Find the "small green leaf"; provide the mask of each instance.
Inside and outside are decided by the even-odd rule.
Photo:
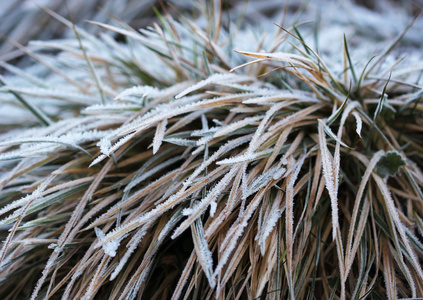
[[[388,85],[391,78],[391,73],[384,87],[382,92],[380,101],[378,103],[376,110],[375,109],[373,120],[376,121],[376,120],[382,111],[383,109],[386,105],[387,97],[386,92],[385,94]]]
[[[350,92],[349,92],[347,97],[346,98],[343,102],[341,106],[329,117],[326,123],[327,126],[329,126],[335,121],[345,108],[347,103],[348,103],[349,97]]]
[[[383,156],[381,158],[377,164],[375,169],[378,175],[384,178],[388,176],[394,176],[398,172],[400,167],[406,164],[403,158],[399,152],[395,151],[389,151]]]
[[[356,84],[358,80],[357,79],[356,73],[354,68],[354,64],[352,63],[352,59],[351,59],[348,47],[348,45],[345,34],[344,35],[344,47],[347,58],[349,63],[349,67],[352,73],[354,80],[354,81]]]

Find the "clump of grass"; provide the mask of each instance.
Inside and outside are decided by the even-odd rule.
[[[249,49],[234,48],[235,34],[248,34],[223,18],[225,14],[217,3],[198,2],[199,22],[180,16],[158,15],[161,24],[137,31],[120,22],[115,25],[92,22],[96,26],[125,36],[126,44],[117,43],[106,34],[96,37],[75,26],[76,39],[38,42],[43,48],[61,50],[52,58],[29,52],[38,62],[25,73],[2,78],[5,103],[30,103],[30,112],[39,112],[28,122],[8,124],[1,141],[1,209],[0,294],[2,298],[126,299],[141,298],[246,299],[312,299],[316,297],[347,299],[423,297],[422,244],[420,239],[423,232],[422,115],[420,75],[422,67],[405,68],[402,59],[388,65],[391,52],[408,28],[398,35],[383,52],[363,66],[355,63],[347,38],[339,41],[343,48],[343,61],[329,61],[306,43],[299,26],[275,27],[276,35],[269,40],[248,43]],[[339,63],[338,73],[327,67]]]

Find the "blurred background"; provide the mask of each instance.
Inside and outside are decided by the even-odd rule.
[[[40,8],[45,7],[68,19],[69,13],[76,24],[84,27],[88,32],[95,33],[101,29],[96,26],[84,26],[85,20],[91,20],[101,22],[108,22],[113,16],[135,28],[145,27],[150,24],[155,15],[152,7],[159,8],[163,5],[173,4],[183,11],[195,7],[195,2],[207,0],[200,0],[191,1],[177,0],[166,1],[150,0],[63,0],[0,0],[0,34],[25,46],[30,40],[48,40],[73,36],[74,33]],[[350,2],[350,0],[335,1],[325,0],[298,1],[266,0],[251,0],[247,1],[233,0],[222,0],[222,5],[227,9],[240,10],[244,4],[249,3],[249,7],[264,15],[276,12],[275,7],[283,8],[287,2],[289,7],[299,7],[308,1],[311,6],[318,6],[323,5],[327,2]],[[419,13],[423,7],[423,0],[383,0],[354,0],[355,3],[369,10],[380,11],[385,10],[387,1],[411,15]],[[2,39],[0,43],[0,61],[10,60],[18,55],[19,51],[12,52],[16,48]]]
[[[154,15],[153,6],[158,4],[156,0],[91,0],[89,1],[83,0],[0,0],[0,34],[25,46],[31,40],[48,40],[60,38],[74,37],[74,32],[53,18],[47,13],[40,8],[43,7],[48,8],[68,20],[70,15],[76,24],[85,28],[89,33],[95,33],[101,29],[96,26],[87,26],[86,20],[91,20],[101,22],[107,22],[111,20],[111,15],[127,23],[136,28],[145,26],[151,22],[151,19]],[[22,53],[8,42],[0,40],[0,61],[8,61],[18,56]]]
[[[318,19],[320,23],[306,26],[319,26],[322,52],[336,52],[332,42],[338,40],[344,33],[351,38],[351,47],[362,43],[363,36],[375,42],[379,42],[392,39],[404,29],[413,17],[423,10],[423,0],[298,0],[215,0],[216,5],[221,4],[225,12],[224,17],[232,22],[240,23],[239,18],[248,22],[242,24],[257,24],[260,28],[262,18],[267,18],[282,26],[285,18],[285,24],[294,20],[300,22]],[[45,40],[73,38],[76,34],[41,8],[44,7],[69,20],[69,16],[79,26],[90,33],[97,34],[105,29],[85,22],[89,20],[116,25],[118,19],[136,29],[143,28],[152,24],[157,18],[154,9],[161,12],[166,8],[166,12],[173,14],[182,14],[191,18],[195,18],[195,12],[201,2],[213,2],[209,0],[88,0],[0,0],[0,35],[27,47],[32,51],[37,51],[38,47],[28,42],[32,40]],[[22,67],[29,61],[23,52],[9,42],[3,37],[0,41],[0,62],[5,62]],[[423,22],[418,20],[402,42],[407,48],[411,47],[419,51],[423,44],[423,39],[420,38]],[[106,33],[119,41],[119,36],[112,32]],[[269,32],[275,28],[261,28],[261,32]],[[6,71],[0,67],[0,75]]]

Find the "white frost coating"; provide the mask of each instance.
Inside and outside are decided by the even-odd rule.
[[[54,175],[51,175],[40,184],[35,191],[34,191],[29,195],[21,199],[11,203],[12,206],[8,207],[11,208],[4,211],[5,212],[14,208],[15,205],[22,206],[26,205],[29,203],[33,205],[28,208],[30,208],[37,203],[42,202],[40,201],[44,200],[43,195],[45,195],[45,191],[50,183],[54,179]],[[22,207],[15,211],[10,215],[0,221],[0,226],[8,224],[10,221],[14,219],[19,217],[22,213],[26,211],[26,209]],[[10,228],[9,231],[12,231],[12,228]]]
[[[166,168],[176,162],[180,160],[180,156],[179,158],[178,156],[167,160],[160,164],[152,168],[147,171],[144,169],[140,172],[130,181],[126,187],[125,186],[124,192],[127,193],[135,186],[149,177]]]
[[[281,52],[273,53],[263,53],[253,52],[241,51],[237,51],[238,53],[249,56],[274,60],[285,62],[293,64],[296,64],[306,68],[308,67],[307,64],[314,65],[313,61],[302,56],[294,54]]]
[[[110,152],[111,144],[110,140],[103,138],[96,145],[100,147],[100,151],[107,156],[109,156]]]
[[[50,257],[46,264],[44,269],[43,269],[41,278],[39,278],[35,287],[31,295],[31,296],[30,300],[35,300],[48,274],[50,269],[52,268],[54,264],[54,260],[52,258],[55,256],[56,250],[60,249],[58,246]]]
[[[382,178],[375,174],[373,174],[373,177],[376,182],[383,197],[385,201],[388,211],[392,218],[401,237],[403,243],[408,253],[414,269],[421,281],[423,278],[423,271],[417,255],[416,254],[410,243],[410,239],[407,236],[405,230],[406,226],[402,223],[389,189],[386,183]],[[415,297],[415,293],[413,290],[413,297]],[[412,280],[412,276],[409,276],[411,280]]]
[[[97,238],[101,241],[104,239],[105,235],[102,230],[97,227],[94,228]]]
[[[191,208],[184,208],[182,211],[182,215],[187,216],[191,215],[193,213],[193,209]]]
[[[106,132],[97,131],[96,129],[91,131],[77,131],[62,135],[58,136],[59,137],[49,135],[45,136],[33,137],[19,138],[0,142],[0,147],[5,146],[10,146],[29,143],[33,144],[34,143],[59,143],[75,145],[84,142],[98,139],[104,136]]]
[[[279,170],[278,171],[276,167],[270,169],[266,172],[257,177],[250,185],[250,187],[247,191],[245,197],[247,197],[253,194],[270,182],[273,178],[277,171],[280,173],[281,170]],[[281,175],[279,177],[283,175],[281,173]]]
[[[117,253],[116,253],[118,246],[119,248],[120,241],[116,240],[113,240],[103,245],[103,249],[106,254],[112,257],[115,257]]]
[[[271,107],[266,113],[263,119],[257,128],[252,139],[248,148],[247,153],[253,153],[255,150],[259,148],[260,144],[258,141],[263,134],[267,123],[270,119],[278,110],[282,108],[286,105],[285,102],[281,102],[271,106]]]
[[[319,101],[314,94],[308,92],[304,92],[299,90],[294,90],[296,91],[282,91],[269,95],[262,96],[258,97],[254,97],[243,101],[242,103],[247,104],[265,104],[269,102],[272,102],[282,100],[291,100],[296,99],[298,100],[294,102],[296,103],[301,102],[311,102],[315,103],[319,102]]]
[[[132,133],[124,136],[117,141],[110,149],[110,153],[116,151],[121,146],[127,142],[131,139],[136,135],[136,133]]]
[[[0,154],[0,160],[4,160],[17,158],[30,157],[43,156],[53,151],[59,147],[68,146],[84,151],[86,151],[77,144],[89,141],[98,140],[106,135],[107,132],[92,130],[84,131],[84,128],[77,128],[69,133],[58,136],[49,135],[43,136],[38,136],[35,133],[33,137],[26,137],[11,139],[7,141],[0,142],[0,147],[6,147],[16,145],[20,145],[19,149]]]
[[[225,175],[205,197],[201,200],[199,204],[194,205],[192,214],[177,228],[172,236],[172,239],[176,238],[180,234],[193,222],[200,216],[209,205],[213,206],[212,201],[215,202],[229,183],[233,178],[238,169],[237,167],[232,167]],[[213,211],[213,207],[211,209],[211,214]]]
[[[140,131],[152,126],[158,122],[180,115],[200,110],[207,109],[212,107],[214,108],[223,106],[235,99],[240,99],[244,97],[248,97],[249,95],[245,93],[241,93],[243,94],[232,95],[202,100],[195,102],[184,103],[181,105],[164,105],[160,107],[162,109],[157,109],[149,113],[114,131],[114,133],[111,137],[121,136],[133,132]],[[184,97],[184,99],[188,97]]]
[[[335,240],[339,222],[338,219],[338,206],[337,202],[338,200],[337,196],[338,190],[337,186],[335,184],[335,176],[338,176],[338,174],[334,174],[335,169],[333,165],[333,159],[331,155],[327,146],[324,129],[325,124],[319,118],[318,131],[319,137],[319,141],[322,157],[323,173],[327,190],[328,190],[331,201],[332,217],[332,230],[333,240]]]
[[[101,261],[98,265],[97,269],[94,275],[92,278],[89,286],[81,300],[89,300],[93,298],[95,294],[96,288],[95,288],[101,280],[101,278],[104,274],[111,259],[110,257],[104,256],[103,257]]]
[[[74,91],[63,89],[59,89],[61,90],[51,88],[47,89],[43,88],[28,88],[20,87],[4,86],[0,87],[0,91],[13,91],[19,93],[33,96],[38,97],[42,97],[56,99],[64,99],[67,101],[79,104],[90,105],[98,102],[97,98],[74,92]]]
[[[183,187],[165,201],[159,204],[153,209],[146,213],[119,227],[114,229],[108,233],[105,237],[104,241],[99,241],[94,247],[95,249],[100,247],[104,245],[105,243],[117,238],[121,240],[131,231],[139,226],[148,222],[152,222],[162,215],[165,212],[171,209],[181,202],[185,201],[186,196],[190,195],[200,189],[202,188],[197,186],[197,189],[190,192],[190,194],[186,194],[185,187]],[[210,181],[214,181],[221,176],[221,172],[218,172],[219,168],[209,173],[208,177]],[[207,208],[207,205],[204,206]]]
[[[242,176],[241,185],[242,195],[242,199],[246,199],[247,198],[248,188],[248,183],[247,168],[248,164],[246,163],[244,163],[242,167]],[[243,205],[242,208],[244,207]]]
[[[203,130],[208,130],[209,128],[207,119],[204,113],[202,115],[201,113],[201,118],[202,126]]]
[[[11,214],[0,221],[0,226],[6,225],[10,223],[14,220],[18,218],[21,215],[23,208],[21,208],[15,211]]]
[[[156,154],[159,149],[164,137],[165,132],[167,124],[167,119],[165,119],[157,125],[156,131],[155,135],[153,139],[153,154]]]
[[[288,186],[289,188],[293,188],[296,180],[303,164],[305,159],[305,155],[303,155],[298,161],[295,166],[295,168],[290,181],[289,180]]]
[[[258,193],[250,203],[241,217],[239,221],[233,225],[228,231],[222,244],[219,250],[221,254],[218,264],[213,274],[214,277],[218,276],[221,271],[223,267],[227,262],[231,253],[234,249],[238,240],[244,231],[245,227],[248,225],[248,221],[251,217],[252,213],[255,211],[261,200],[264,194],[264,191]]]
[[[115,151],[121,146],[127,142],[131,139],[137,134],[135,133],[131,133],[133,134],[128,134],[119,139],[119,140],[113,145],[112,146],[110,140],[106,137],[100,140],[100,142],[96,145],[100,146],[101,151],[104,155],[108,156],[113,152]],[[95,164],[93,162],[91,165]]]
[[[136,86],[125,90],[114,98],[114,100],[127,98],[129,96],[140,96],[143,98],[148,97],[146,96],[153,98],[159,97],[163,92],[156,88],[156,87],[149,86],[143,85],[145,86]]]
[[[18,200],[16,200],[0,209],[0,215],[3,215],[11,210],[15,208],[21,207],[23,206],[37,197],[37,196],[32,193],[32,194],[27,195]],[[3,219],[0,223],[1,224],[3,223]]]
[[[224,126],[224,125],[220,120],[213,118],[212,121],[218,126]]]
[[[254,117],[248,117],[225,126],[216,131],[216,132],[213,137],[219,137],[227,134],[245,126],[250,125],[262,119],[264,117],[262,116],[256,116]]]
[[[197,141],[181,138],[164,138],[163,141],[174,144],[180,146],[188,147],[197,146]]]
[[[170,219],[162,229],[163,230],[161,230],[156,242],[159,243],[163,242],[163,240],[167,237],[170,232],[174,227],[182,218],[183,217],[182,214],[180,214],[176,212]]]
[[[292,98],[296,98],[295,95],[289,92],[281,92],[281,95],[273,95],[267,96],[253,97],[242,102],[244,104],[272,104],[268,102],[272,102],[282,100],[287,98],[292,99]]]
[[[1,153],[0,156],[0,160],[8,160],[25,158],[43,156],[47,153],[54,150],[58,146],[56,145],[51,144],[48,146],[41,147],[38,145],[33,146],[35,147],[31,147],[25,148],[25,152],[21,149],[7,152],[8,153]]]
[[[158,109],[139,118],[113,131],[113,132],[104,138],[111,140],[121,136],[125,136],[108,151],[111,152],[117,150],[121,145],[133,137],[133,136],[165,119],[199,110],[207,109],[211,107],[219,107],[225,105],[227,102],[232,101],[237,98],[247,97],[249,94],[239,94],[235,96],[233,95],[222,97],[217,97],[210,99],[203,100],[178,106],[160,106],[166,109]]]
[[[122,198],[119,202],[114,205],[104,213],[95,219],[88,227],[90,228],[96,224],[97,224],[99,220],[110,217],[111,215],[116,214],[119,210],[120,209],[124,207],[125,203],[127,200],[127,198]],[[146,190],[150,189],[153,185],[157,183],[161,178],[166,176],[170,174],[175,174],[179,170],[174,170],[164,175],[160,178],[149,184],[140,190],[135,193],[135,195],[138,195]]]
[[[269,126],[268,131],[273,131],[283,127],[292,122],[293,122],[300,114],[302,119],[303,118],[307,116],[317,110],[321,107],[321,104],[315,104],[313,105],[308,107],[291,114],[273,124],[274,125]]]
[[[406,233],[410,238],[411,241],[412,239],[412,242],[416,244],[416,245],[419,249],[423,249],[423,244],[419,239],[410,229],[405,226],[404,225],[404,229]]]
[[[362,124],[362,120],[358,113],[358,112],[353,111],[355,112],[352,113],[356,120],[356,130],[357,134],[361,137]]]
[[[144,236],[146,234],[146,230],[143,228],[144,229],[138,231],[130,241],[128,249],[120,260],[119,264],[118,265],[114,270],[110,277],[110,280],[114,280],[116,277],[120,272],[130,257],[133,252],[134,252],[141,240]]]
[[[174,97],[178,99],[194,91],[202,88],[207,85],[211,84],[226,83],[230,82],[251,81],[251,78],[247,76],[242,76],[232,73],[228,73],[224,74],[214,74],[209,77],[206,79],[201,81],[186,89]]]
[[[140,109],[140,105],[135,104],[119,103],[109,103],[104,105],[98,104],[90,106],[81,111],[84,113],[91,113],[89,114],[98,113],[102,113],[110,111],[118,111],[120,112],[130,110],[138,110]]]
[[[204,94],[195,94],[197,95],[187,96],[176,100],[174,99],[171,101],[163,103],[157,103],[151,110],[147,112],[139,118],[139,122],[145,122],[148,120],[153,120],[156,122],[165,118],[158,119],[154,119],[154,118],[167,113],[174,113],[174,110],[182,107],[186,107],[190,105],[193,105],[202,101],[204,101]],[[197,112],[200,116],[205,111],[197,110],[192,110],[192,112]]]
[[[217,162],[218,165],[225,165],[234,164],[238,164],[250,161],[252,161],[257,157],[252,153],[244,153],[244,154],[229,158],[222,160]]]
[[[106,254],[112,257],[116,256],[116,252],[120,242],[118,239],[114,239],[116,240],[113,240],[104,244],[102,248]],[[97,238],[98,238],[100,242],[104,240],[105,236],[105,235],[102,230],[97,227],[94,228]]]
[[[127,251],[114,271],[111,276],[110,280],[114,280],[122,269],[124,265],[138,245],[142,238],[146,233],[148,228],[145,226],[142,230],[138,231],[134,236],[129,243],[128,251]],[[162,229],[156,241],[155,242],[157,246],[161,244],[175,225],[182,218],[181,214],[175,213]],[[149,255],[153,255],[154,252]],[[125,263],[121,262],[125,260]],[[145,274],[146,273],[144,269]]]
[[[273,180],[279,180],[286,171],[286,168],[281,168],[277,170],[273,176]]]
[[[5,62],[1,61],[0,66],[4,68],[15,75],[17,75],[16,77],[12,77],[12,79],[7,81],[12,83],[13,79],[17,79],[19,82],[14,82],[13,86],[14,85],[17,86],[18,84],[21,85],[25,85],[28,81],[36,86],[46,86],[46,84],[45,79],[41,79],[38,75],[34,75],[26,69],[23,70],[19,68]],[[25,79],[25,81],[20,81],[20,79]],[[41,5],[44,6],[46,5]]]
[[[265,224],[263,229],[261,235],[256,237],[256,241],[259,237],[260,241],[260,244],[264,244],[264,243],[266,239],[272,231],[277,222],[285,209],[285,205],[282,209],[276,208],[278,209],[272,209],[269,214],[266,218]]]
[[[217,202],[216,201],[212,201],[210,204],[210,216],[213,217],[214,217],[214,215],[216,211],[217,206]]]
[[[248,153],[248,152],[241,155],[222,160],[217,162],[218,165],[232,165],[244,163],[252,161],[264,156],[271,154],[273,152],[273,148],[271,149],[267,149],[263,151],[255,153]]]
[[[103,154],[99,155],[96,159],[95,158],[89,166],[90,167],[94,166],[95,165],[105,159],[107,156]]]
[[[260,236],[256,235],[256,240],[259,239],[259,243],[261,246],[261,252],[263,256],[265,253],[265,242],[267,238],[273,230],[276,225],[277,221],[281,218],[282,214],[284,211],[286,206],[283,206],[282,209],[276,208],[271,210],[269,215],[267,217],[266,215],[266,220]]]
[[[289,181],[286,188],[286,216],[285,220],[286,232],[286,241],[287,247],[286,251],[287,261],[288,284],[291,289],[293,288],[293,274],[294,270],[293,261],[293,246],[295,237],[293,233],[294,231],[293,226],[294,228],[294,185],[305,159],[305,155],[302,155],[300,159],[296,163],[293,167],[294,159],[291,155],[289,160],[292,161],[290,170],[294,169],[290,175],[288,179]]]
[[[202,136],[200,137],[207,136],[213,134],[221,128],[218,127],[213,127],[211,128],[207,128],[199,130],[196,130],[192,131],[191,136]]]
[[[188,87],[188,82],[181,82],[183,83],[175,84],[168,88],[160,90],[155,87],[145,85],[141,86],[135,86],[131,88],[125,90],[114,98],[114,100],[119,100],[117,99],[125,100],[126,98],[130,98],[134,96],[139,96],[143,98],[153,98],[153,99],[172,95],[182,90],[183,89]]]
[[[213,263],[212,254],[210,250],[206,238],[205,240],[204,229],[200,221],[195,222],[195,234],[193,234],[193,238],[194,246],[197,256],[197,258],[209,282],[210,288],[214,288],[216,284],[215,277],[213,274]]]
[[[341,145],[346,146],[341,140],[342,134],[342,129],[345,122],[352,110],[359,106],[361,106],[359,102],[357,101],[351,101],[345,108],[342,114],[342,115],[338,132],[337,137],[338,140]],[[356,131],[357,133],[361,138],[362,121],[357,111],[353,111],[352,113],[356,120]],[[336,152],[339,152],[339,145],[337,145],[337,149]],[[325,128],[330,130],[328,127]],[[336,157],[339,154],[337,153]]]
[[[213,136],[207,136],[203,137],[196,142],[196,145],[199,146],[205,145],[213,139]]]
[[[218,157],[231,150],[247,142],[252,138],[250,137],[240,137],[223,145],[211,156],[198,167],[195,170],[190,176],[184,183],[184,188],[189,187],[187,186],[191,185],[195,178],[199,176],[205,169],[208,166],[216,160],[218,159]]]

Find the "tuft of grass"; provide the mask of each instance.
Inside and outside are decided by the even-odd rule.
[[[21,71],[5,64],[0,65],[12,73],[2,78],[0,100],[5,107],[14,106],[33,113],[33,119],[17,113],[15,122],[2,125],[0,140],[0,235],[3,242],[0,252],[0,298],[5,299],[187,299],[343,299],[386,298],[390,299],[423,297],[422,243],[423,225],[423,147],[421,65],[410,68],[406,59],[398,58],[394,48],[408,33],[415,19],[398,34],[382,53],[371,53],[361,62],[353,52],[362,50],[345,35],[340,36],[339,45],[327,48],[319,41],[319,52],[311,45],[325,29],[320,21],[316,26],[299,20],[309,7],[304,4],[290,15],[288,5],[281,7],[285,26],[262,27],[268,36],[250,26],[239,24],[255,15],[241,1],[232,8],[219,5],[219,1],[196,1],[191,9],[197,17],[187,18],[175,10],[170,16],[166,7],[156,12],[159,23],[138,31],[115,19],[112,23],[91,22],[102,34],[91,34],[50,11],[52,15],[76,34],[75,38],[41,41],[32,44],[48,52],[24,50],[37,61]],[[123,43],[112,39],[113,34],[121,35]],[[295,21],[287,26],[286,16]],[[337,47],[339,56],[330,51]]]

